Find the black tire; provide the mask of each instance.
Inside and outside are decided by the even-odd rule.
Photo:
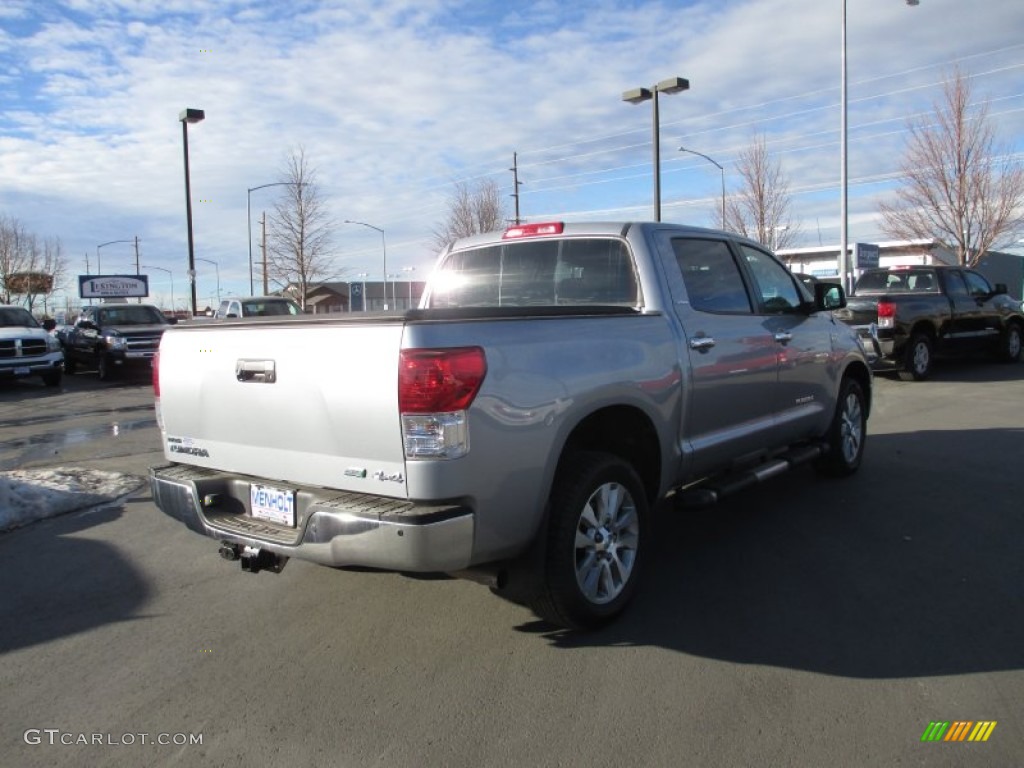
[[[841,382],[838,400],[833,420],[824,438],[829,450],[815,465],[819,472],[828,476],[839,477],[851,475],[860,467],[865,449],[868,406],[864,392],[859,382],[848,377]]]
[[[920,333],[914,335],[904,350],[903,358],[898,374],[900,379],[904,381],[923,381],[931,374],[933,353],[931,338],[926,334]]]
[[[572,629],[594,628],[611,620],[627,606],[636,591],[648,525],[648,506],[642,483],[633,468],[617,456],[598,452],[577,452],[563,462],[550,497],[547,538],[542,567],[543,571],[539,592],[531,602],[532,609],[545,620]]]
[[[999,354],[1000,359],[1007,362],[1016,362],[1020,360],[1022,355],[1022,328],[1020,324],[1016,323],[1010,323],[1007,327],[1002,336],[1000,341]]]
[[[41,376],[43,383],[48,387],[56,387],[60,385],[62,377],[62,372],[59,368],[54,370],[45,372]]]
[[[112,380],[114,376],[114,370],[108,359],[105,355],[100,355],[98,359],[97,366],[98,377],[100,381],[108,382]]]
[[[77,369],[77,365],[76,361],[65,353],[64,366],[64,373],[68,375],[74,375]]]

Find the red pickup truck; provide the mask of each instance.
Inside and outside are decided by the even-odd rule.
[[[968,268],[944,266],[914,266],[870,269],[863,273],[845,307],[836,311],[834,316],[856,329],[875,368],[895,368],[901,379],[919,381],[929,377],[935,355],[991,352],[1007,362],[1021,359],[1024,320],[1021,303],[1009,296],[1005,284],[992,285],[982,274]]]

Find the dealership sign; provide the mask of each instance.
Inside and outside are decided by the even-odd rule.
[[[148,275],[78,275],[79,297],[84,299],[99,298],[149,297],[148,280]]]
[[[51,292],[53,287],[53,278],[50,274],[38,272],[21,272],[8,274],[4,280],[7,291],[16,294],[47,294]]]
[[[879,265],[880,249],[877,244],[856,243],[854,250],[854,266],[856,269],[877,268]]]

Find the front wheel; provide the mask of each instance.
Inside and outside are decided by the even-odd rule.
[[[905,349],[901,367],[898,372],[899,378],[905,381],[923,381],[930,375],[932,364],[932,344],[929,336],[922,333],[914,335]]]
[[[834,476],[846,476],[856,472],[862,461],[865,446],[868,405],[862,387],[857,381],[851,378],[844,378],[840,387],[840,393],[832,423],[824,438],[829,451],[818,461],[816,468],[823,474]]]
[[[98,360],[97,367],[99,381],[109,382],[113,378],[114,372],[114,366],[111,364],[106,355],[101,355]]]
[[[62,377],[62,372],[59,368],[54,370],[45,372],[41,376],[43,383],[48,387],[56,387],[60,385]]]
[[[599,452],[579,452],[566,459],[558,474],[550,499],[548,529],[541,590],[531,606],[541,617],[561,626],[574,629],[593,628],[609,621],[624,609],[635,593],[648,520],[648,506],[643,486],[635,470],[618,456]]]
[[[64,365],[64,373],[68,375],[75,375],[77,368],[77,364],[75,360],[66,353],[65,352]]]
[[[1011,323],[1006,328],[1002,337],[999,351],[1001,359],[1008,362],[1016,362],[1020,360],[1022,351],[1022,330],[1020,325],[1016,323]]]

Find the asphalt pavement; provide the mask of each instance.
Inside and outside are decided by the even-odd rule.
[[[1020,454],[1024,441],[1024,365],[940,364],[932,381],[911,384],[879,376],[864,466],[855,477],[835,482],[801,469],[702,512],[662,511],[642,593],[622,619],[601,632],[581,634],[559,631],[473,582],[358,570],[334,570],[292,560],[281,574],[246,574],[216,556],[216,542],[194,534],[156,510],[145,488],[118,507],[63,516],[0,535],[4,578],[0,598],[0,763],[21,766],[189,766],[259,764],[346,766],[640,766],[833,765],[1010,766],[1024,764],[1024,524]],[[102,385],[83,374],[56,391],[24,385],[0,388],[0,461],[26,468],[70,464],[142,475],[161,458],[147,385]],[[984,743],[920,740],[935,722],[997,722]]]

